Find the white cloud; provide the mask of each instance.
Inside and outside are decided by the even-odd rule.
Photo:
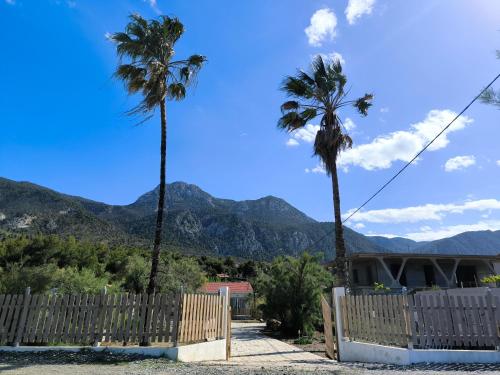
[[[389,108],[387,107],[383,107],[379,109],[381,110],[380,111],[381,113],[385,113],[389,112]]]
[[[416,241],[430,241],[445,238],[451,237],[464,232],[473,231],[481,231],[490,230],[495,231],[500,230],[500,220],[489,220],[487,221],[481,221],[477,223],[473,224],[464,224],[440,227],[441,228],[435,228],[431,230],[426,230],[419,232],[408,233],[403,237],[409,238]]]
[[[158,14],[162,12],[158,9],[157,0],[143,0],[143,1],[148,3],[153,10]]]
[[[323,8],[316,11],[313,15],[310,20],[310,25],[304,30],[308,38],[308,41],[310,45],[317,47],[321,46],[325,40],[333,40],[336,34],[337,18],[335,14],[331,9],[327,8]]]
[[[305,127],[301,128],[293,133],[293,137],[298,140],[304,141],[305,142],[310,143],[314,142],[316,135],[320,128],[320,126],[318,125],[307,124]]]
[[[451,158],[450,159],[446,161],[444,168],[446,172],[449,172],[457,170],[464,169],[473,165],[476,163],[475,157],[471,155],[467,155],[463,156],[458,156]]]
[[[398,131],[377,137],[369,143],[356,146],[342,153],[339,158],[339,166],[344,167],[351,165],[359,166],[367,170],[385,169],[391,167],[394,161],[399,161],[408,162],[456,116],[456,113],[450,110],[431,110],[423,121],[411,125],[409,130],[405,131]],[[444,148],[448,145],[449,141],[447,137],[449,133],[462,129],[474,120],[466,116],[461,116],[426,150],[433,151]]]
[[[317,166],[311,169],[310,168],[306,168],[305,171],[307,173],[317,173],[326,174],[326,169],[320,164],[317,165]]]
[[[437,221],[441,220],[448,214],[462,214],[466,211],[488,212],[491,210],[500,210],[500,200],[492,199],[483,199],[479,200],[467,201],[460,204],[427,204],[419,206],[400,208],[392,208],[364,211],[360,211],[350,218],[351,221],[358,222],[384,223],[412,223],[431,220]],[[343,215],[348,215],[354,211],[350,210]]]
[[[352,130],[356,128],[356,125],[351,118],[346,118],[343,123],[344,126],[347,131],[348,131]]]
[[[345,10],[345,14],[348,21],[351,25],[355,24],[358,19],[364,15],[368,15],[371,14],[373,7],[375,3],[375,0],[349,0],[347,7]]]
[[[497,166],[500,166],[500,160],[497,160],[496,162]]]
[[[356,223],[354,226],[355,229],[361,229],[365,228],[365,224],[361,223]]]
[[[291,138],[286,142],[286,146],[289,147],[294,147],[299,145],[299,142],[296,140],[292,138]]]

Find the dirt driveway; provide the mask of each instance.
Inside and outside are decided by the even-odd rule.
[[[249,324],[235,324],[233,328],[233,358],[228,362],[216,362],[200,364],[182,364],[163,359],[149,359],[137,356],[113,355],[109,353],[98,353],[87,351],[78,353],[56,352],[34,353],[16,353],[0,352],[0,374],[5,375],[42,375],[46,374],[93,375],[161,375],[215,375],[219,374],[238,375],[287,375],[310,374],[319,375],[324,374],[347,375],[415,375],[419,374],[434,375],[470,375],[474,374],[489,375],[500,375],[500,364],[490,365],[442,365],[424,364],[407,367],[370,364],[345,364],[332,361],[263,335],[259,331],[261,326]]]

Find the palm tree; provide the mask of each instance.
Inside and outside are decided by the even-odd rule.
[[[200,55],[193,55],[184,60],[174,60],[174,46],[184,32],[184,26],[178,19],[165,16],[160,16],[158,20],[146,20],[137,14],[132,14],[124,32],[115,33],[110,37],[116,44],[117,53],[120,59],[120,63],[114,76],[124,81],[128,94],[142,93],[143,97],[139,104],[127,113],[131,115],[142,114],[147,116],[141,123],[152,117],[156,108],[160,107],[161,127],[161,146],[160,179],[158,205],[151,265],[151,269],[147,293],[154,294],[157,284],[157,278],[164,212],[166,181],[166,151],[167,129],[166,100],[173,100],[179,101],[185,98],[187,88],[193,81],[206,59]],[[127,63],[122,62],[127,57]]]
[[[373,98],[373,94],[367,94],[355,100],[346,100],[349,91],[345,87],[347,80],[342,71],[341,63],[337,60],[325,62],[320,54],[313,60],[311,72],[300,71],[294,76],[287,76],[282,85],[282,89],[292,99],[282,104],[281,108],[282,116],[279,120],[278,127],[287,131],[292,132],[304,127],[311,120],[320,117],[320,128],[316,135],[314,145],[314,154],[320,158],[332,182],[335,226],[336,272],[336,279],[337,285],[346,285],[346,251],[341,218],[340,197],[337,169],[337,159],[340,153],[352,146],[352,141],[341,121],[338,114],[339,109],[352,104],[362,116],[366,116]]]
[[[496,106],[500,109],[500,91],[496,91],[492,88],[490,88],[484,92],[481,96],[481,101],[486,104],[490,104]],[[497,55],[497,59],[500,59],[500,50],[495,51]]]

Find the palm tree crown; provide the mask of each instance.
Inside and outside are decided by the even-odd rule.
[[[352,140],[345,130],[342,122],[338,115],[338,109],[352,104],[362,116],[366,116],[373,98],[373,94],[367,94],[355,100],[346,100],[349,91],[344,89],[347,82],[346,76],[342,72],[342,67],[340,61],[325,62],[320,54],[313,61],[311,74],[300,70],[296,76],[289,76],[285,78],[281,89],[294,99],[286,102],[281,106],[282,116],[278,123],[279,127],[291,132],[303,127],[310,121],[320,116],[320,129],[317,133],[314,145],[314,154],[319,156],[323,162],[328,173],[332,173],[332,166],[335,162],[339,153],[352,146]]]
[[[207,59],[201,55],[192,55],[188,59],[173,61],[174,53],[174,46],[184,32],[184,25],[176,18],[171,18],[167,16],[162,16],[157,20],[148,21],[137,14],[132,14],[124,32],[116,32],[110,37],[116,44],[117,52],[120,58],[129,57],[128,63],[119,65],[115,75],[124,81],[129,93],[143,92],[143,100],[128,113],[132,114],[152,112],[164,99],[175,100],[182,100],[186,94],[186,87],[192,83],[202,65]]]

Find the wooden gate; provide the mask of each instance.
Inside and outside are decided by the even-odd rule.
[[[322,312],[324,324],[324,332],[326,351],[327,356],[332,359],[338,360],[338,356],[336,336],[335,325],[335,311],[332,299],[332,306],[331,307],[324,295],[322,295],[321,300]]]

